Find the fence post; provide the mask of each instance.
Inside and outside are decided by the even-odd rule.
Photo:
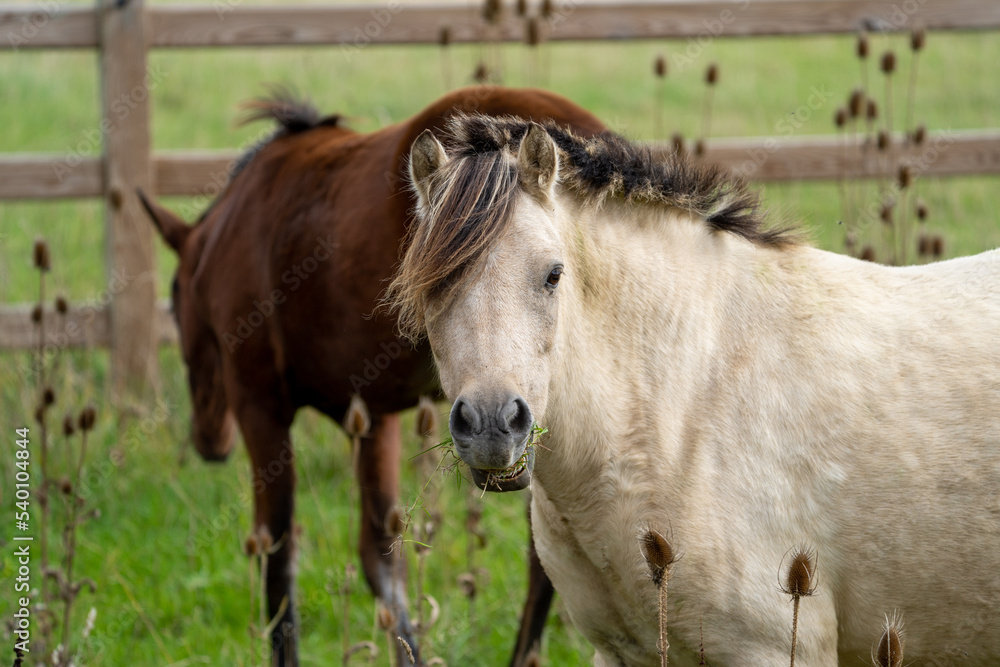
[[[105,139],[104,170],[104,192],[106,231],[105,261],[109,290],[113,297],[110,308],[111,363],[114,395],[120,397],[141,398],[148,395],[155,386],[157,376],[155,262],[153,228],[143,211],[136,195],[136,187],[151,191],[149,100],[151,89],[157,80],[147,73],[145,9],[143,0],[96,0],[100,27],[100,62],[103,111],[100,129]]]

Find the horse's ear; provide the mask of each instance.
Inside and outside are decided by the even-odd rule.
[[[518,169],[520,181],[528,191],[544,199],[552,200],[558,173],[558,154],[556,145],[546,130],[541,125],[532,122],[520,146],[518,156]]]
[[[418,198],[422,207],[426,206],[430,199],[428,180],[437,170],[447,162],[447,156],[443,146],[429,129],[422,132],[412,145],[410,153],[409,170],[411,180],[417,192]]]
[[[175,251],[179,253],[186,239],[192,228],[172,212],[150,200],[141,189],[137,189],[137,194],[142,204],[166,243]]]

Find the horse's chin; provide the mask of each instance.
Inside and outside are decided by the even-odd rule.
[[[493,492],[502,492],[523,490],[529,486],[534,463],[534,447],[527,447],[524,454],[513,466],[503,470],[484,470],[470,467],[471,474],[473,482],[482,490]]]

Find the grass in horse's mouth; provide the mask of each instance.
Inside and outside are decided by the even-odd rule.
[[[540,437],[549,432],[547,428],[541,427],[538,423],[534,422],[524,451],[519,459],[512,466],[500,471],[482,471],[487,473],[489,482],[500,482],[514,479],[525,472],[535,447],[540,445]],[[460,458],[454,453],[454,439],[450,436],[441,442],[418,453],[411,460],[428,452],[438,449],[444,449],[446,454],[450,454],[456,459]]]

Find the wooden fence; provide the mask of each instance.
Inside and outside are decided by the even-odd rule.
[[[221,173],[225,173],[235,154],[223,151],[150,153],[148,94],[132,94],[143,87],[149,48],[306,45],[352,48],[358,44],[437,44],[445,28],[453,44],[493,39],[509,42],[526,41],[529,22],[543,41],[621,40],[665,38],[799,35],[909,30],[917,25],[928,30],[995,30],[1000,28],[1000,3],[996,0],[670,0],[663,2],[554,2],[531,0],[524,16],[517,15],[512,0],[505,0],[500,18],[488,26],[478,4],[403,5],[394,0],[361,6],[241,6],[241,0],[217,0],[206,6],[146,6],[142,0],[99,0],[94,7],[63,6],[59,0],[44,0],[35,7],[0,5],[0,49],[98,48],[101,86],[103,153],[100,158],[81,158],[66,170],[66,154],[0,154],[0,200],[101,197],[105,203],[107,232],[106,271],[136,278],[121,286],[107,303],[76,308],[48,343],[55,346],[110,345],[115,388],[142,392],[156,381],[156,345],[177,339],[173,323],[155,297],[153,232],[134,194],[137,186],[160,195],[198,195]],[[830,150],[835,137],[712,139],[705,157],[732,166],[759,181],[834,179],[845,173],[875,175],[877,165],[861,151]],[[928,138],[949,143],[922,172],[927,175],[1000,174],[1000,129],[984,129]],[[25,305],[0,307],[0,348],[24,348],[38,343]],[[123,98],[129,101],[128,114],[112,113]]]

